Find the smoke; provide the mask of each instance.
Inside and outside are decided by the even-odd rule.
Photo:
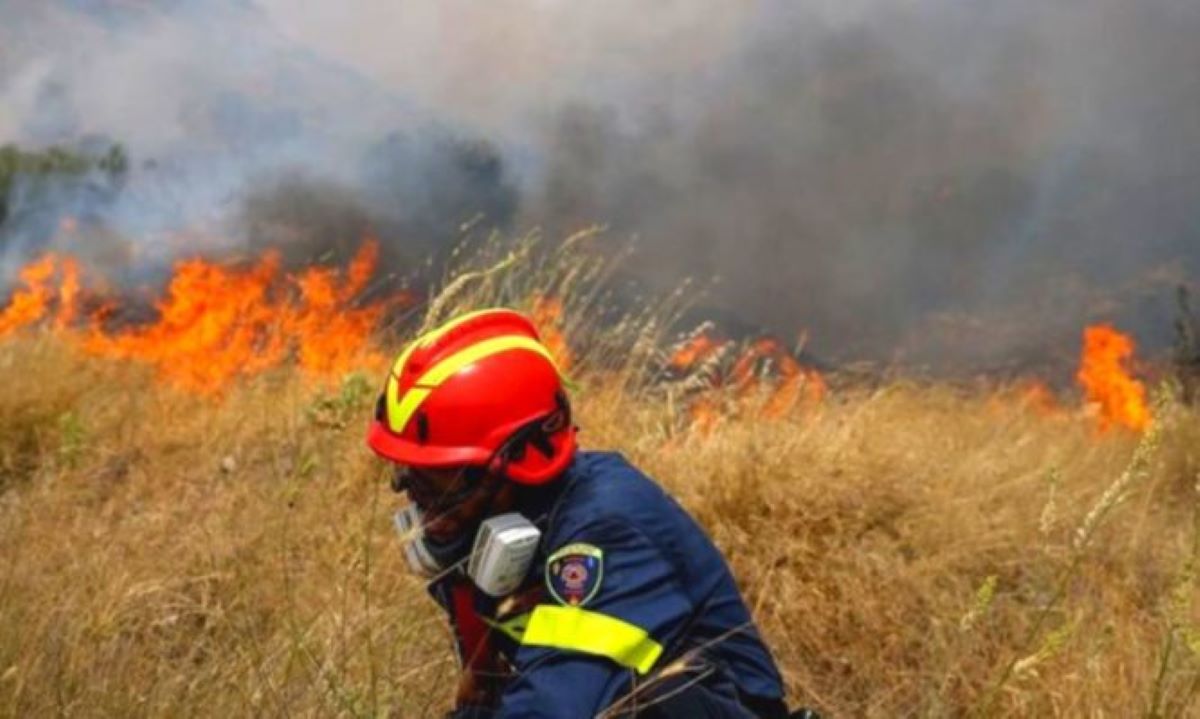
[[[60,145],[82,155],[108,142],[120,143],[133,162],[122,176],[119,195],[93,199],[77,191],[78,178],[39,177],[34,191],[11,194],[9,218],[0,229],[0,269],[11,270],[34,251],[63,244],[73,249],[104,236],[106,243],[125,244],[133,277],[144,279],[161,272],[172,258],[185,253],[221,253],[283,242],[286,256],[302,263],[321,257],[344,260],[368,228],[393,238],[387,258],[395,264],[413,261],[446,242],[462,220],[484,212],[494,226],[509,225],[517,202],[501,152],[471,130],[418,105],[410,95],[375,82],[333,58],[323,57],[305,44],[282,37],[262,7],[237,0],[202,2],[65,1],[14,3],[0,5],[0,68],[1,141],[32,148]],[[71,237],[56,232],[58,216],[86,220]]]
[[[681,118],[664,117],[652,104],[639,130],[628,131],[606,106],[575,107],[558,118],[546,197],[552,215],[604,217],[645,237],[643,266],[723,278],[713,299],[785,336],[803,326],[825,351],[901,358],[908,362],[986,366],[1074,350],[1082,323],[1116,318],[1160,345],[1170,332],[1169,281],[1200,270],[1200,238],[1194,218],[1200,191],[1200,85],[1191,69],[1200,61],[1200,45],[1190,39],[1200,27],[1200,8],[1187,3],[1011,3],[987,5],[937,2],[898,5],[879,2],[848,18],[804,11],[791,2],[765,6],[744,33],[747,40],[712,73],[690,82],[710,99]]]
[[[299,260],[346,247],[368,226],[381,234],[397,267],[446,244],[462,223],[478,215],[501,227],[543,226],[553,235],[596,220],[640,240],[632,272],[654,286],[719,276],[710,305],[785,337],[807,328],[815,350],[833,358],[875,357],[936,366],[1004,367],[1073,353],[1084,322],[1113,319],[1154,348],[1170,339],[1170,285],[1200,274],[1200,42],[1200,6],[1189,0],[1015,0],[1001,4],[930,0],[798,3],[787,0],[566,3],[547,0],[316,3],[281,0],[152,3],[0,1],[0,142],[47,143],[93,134],[125,142],[135,165],[119,196],[101,212],[106,227],[136,244],[135,256],[167,258],[216,236],[236,245],[286,244]]]

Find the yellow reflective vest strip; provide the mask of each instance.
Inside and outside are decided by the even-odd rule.
[[[547,349],[535,339],[519,335],[506,335],[481,341],[455,353],[435,365],[419,377],[412,388],[401,397],[396,397],[398,386],[388,393],[387,402],[388,422],[393,432],[402,432],[410,419],[432,390],[461,369],[488,356],[515,349],[532,351],[542,355],[554,366],[554,361]],[[407,353],[396,364],[402,369]]]
[[[648,674],[662,654],[663,648],[641,628],[611,616],[574,606],[539,605],[532,613],[521,640],[522,645],[544,647],[579,652],[607,658],[624,667],[636,670],[640,674]]]
[[[530,611],[522,614],[502,622],[489,619],[485,617],[482,618],[485,623],[494,629],[503,633],[520,644],[525,633],[531,615]]]

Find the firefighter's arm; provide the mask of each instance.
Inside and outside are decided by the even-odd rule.
[[[547,599],[530,613],[515,659],[516,678],[506,688],[497,717],[591,717],[602,711],[655,669],[664,650],[682,631],[693,609],[670,561],[636,528],[618,519],[591,523],[553,547],[545,568]]]

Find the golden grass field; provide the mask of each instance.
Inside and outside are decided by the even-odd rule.
[[[1016,388],[891,380],[867,384],[833,378],[825,399],[780,418],[730,417],[708,434],[687,431],[680,401],[584,363],[574,397],[585,448],[619,448],[678,497],[722,547],[784,672],[792,703],[818,707],[831,717],[1065,716],[1070,717],[1200,716],[1200,609],[1195,590],[1200,542],[1200,416],[1164,395],[1149,433],[1098,432],[1093,417],[1073,407],[1046,414],[1024,404]],[[218,398],[200,397],[163,385],[139,364],[89,357],[74,348],[69,334],[33,329],[0,341],[0,716],[438,716],[447,709],[457,676],[448,632],[419,581],[407,575],[389,519],[399,500],[362,441],[378,378],[351,374],[340,386],[314,383],[286,366],[238,383]]]

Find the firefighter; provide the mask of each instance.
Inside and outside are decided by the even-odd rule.
[[[370,448],[396,465],[392,488],[411,499],[399,522],[409,532],[408,557],[413,567],[431,577],[429,592],[448,614],[463,669],[452,717],[787,717],[780,675],[718,550],[694,520],[670,497],[618,453],[579,451],[563,378],[529,318],[513,310],[494,309],[466,314],[420,337],[405,348],[391,368],[367,436]],[[527,539],[505,546],[475,546],[486,533],[488,542],[506,534]],[[491,524],[500,520],[531,531],[492,531]],[[499,557],[503,571],[479,565]]]

